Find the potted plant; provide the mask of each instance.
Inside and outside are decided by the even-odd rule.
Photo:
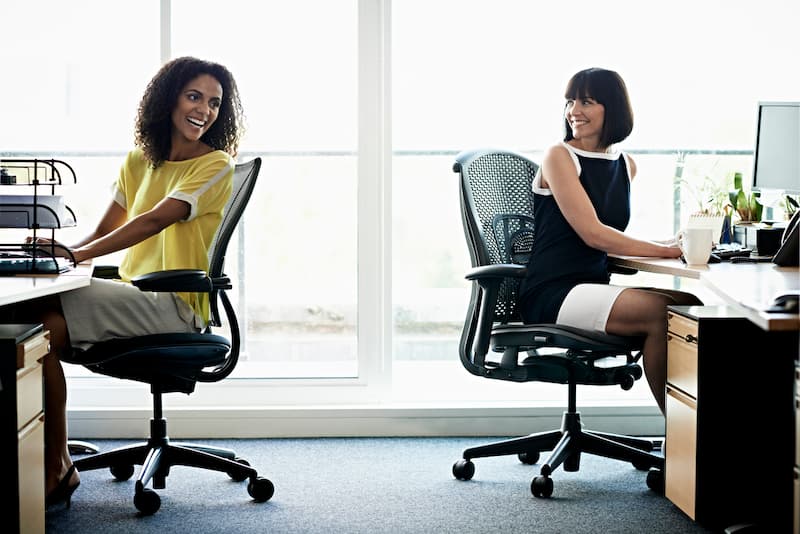
[[[730,204],[734,211],[739,217],[739,224],[756,223],[761,221],[762,217],[763,207],[759,200],[759,193],[751,191],[749,192],[745,191],[742,184],[742,173],[736,172],[734,175],[734,190],[730,191],[728,196]]]
[[[681,179],[680,183],[683,197],[688,200],[690,206],[688,218],[685,227],[700,227],[711,228],[714,236],[718,239],[721,234],[726,213],[726,208],[729,204],[728,188],[719,180],[715,179],[708,175],[704,175],[700,178],[688,179]]]

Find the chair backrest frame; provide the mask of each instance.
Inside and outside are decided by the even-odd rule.
[[[224,363],[210,371],[200,371],[195,378],[200,382],[216,382],[228,376],[237,365],[241,341],[239,326],[232,303],[224,290],[230,287],[230,282],[224,272],[225,258],[230,240],[242,217],[254,190],[261,166],[261,158],[257,157],[247,162],[237,164],[234,170],[232,192],[223,212],[222,220],[216,233],[209,251],[209,276],[218,289],[214,289],[210,295],[210,326],[222,326],[222,322],[218,304],[218,299],[222,302],[230,335],[231,349]]]
[[[231,195],[224,209],[222,219],[209,249],[209,277],[213,279],[225,277],[224,269],[226,256],[230,240],[242,217],[254,189],[261,165],[261,158],[257,157],[249,161],[237,164],[234,169],[232,190]],[[210,326],[218,326],[222,324],[217,301],[217,291],[210,295]]]
[[[518,306],[519,291],[535,235],[533,220],[534,201],[532,185],[539,168],[538,164],[520,154],[505,150],[481,149],[458,153],[453,170],[460,174],[460,196],[462,220],[474,272],[467,276],[473,280],[471,298],[459,345],[459,353],[463,366],[474,375],[506,380],[523,381],[533,380],[565,383],[572,372],[589,373],[593,384],[630,384],[628,366],[634,366],[641,355],[642,338],[627,338],[551,324],[523,325]],[[625,371],[617,376],[615,366],[606,371],[594,371],[592,361],[609,356],[626,356]],[[563,349],[556,353],[537,354],[538,359],[519,366],[518,352],[535,353],[541,347]],[[490,361],[485,358],[490,351],[503,353],[501,362]],[[564,368],[567,362],[572,370],[567,374]]]
[[[480,149],[463,152],[456,156],[454,171],[460,174],[460,196],[462,221],[473,267],[511,263],[525,264],[526,256],[508,248],[516,244],[508,239],[513,236],[523,237],[527,244],[532,243],[534,202],[532,183],[539,166],[523,155],[507,150]],[[517,300],[520,280],[508,279],[501,284],[498,294],[495,315],[499,322],[518,321]]]

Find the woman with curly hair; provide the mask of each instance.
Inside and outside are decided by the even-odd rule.
[[[69,248],[77,263],[125,249],[125,256],[119,267],[120,280],[92,279],[91,285],[36,304],[38,319],[51,334],[51,351],[44,360],[45,406],[46,505],[69,502],[80,481],[67,448],[66,383],[59,355],[66,347],[87,347],[99,341],[157,333],[198,331],[204,328],[209,317],[209,303],[205,294],[142,292],[129,283],[132,278],[145,273],[171,269],[208,269],[208,248],[221,221],[222,212],[231,193],[234,162],[242,132],[243,115],[236,84],[230,72],[223,65],[185,56],[166,63],[149,82],[139,106],[135,129],[135,148],[127,155],[113,188],[112,199],[93,232]]]

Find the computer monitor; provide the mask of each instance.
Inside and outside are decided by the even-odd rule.
[[[774,191],[778,190],[793,195],[800,194],[800,102],[759,102],[757,109],[757,124],[755,145],[752,190],[757,191],[767,190]]]

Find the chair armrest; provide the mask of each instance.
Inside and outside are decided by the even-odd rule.
[[[607,267],[609,274],[633,275],[638,273],[638,270],[634,268],[615,264],[616,263],[610,262]]]
[[[163,292],[198,292],[209,293],[216,289],[214,282],[204,270],[184,269],[175,269],[144,274],[133,278],[131,282],[134,286],[144,291]]]
[[[119,275],[118,266],[112,265],[98,265],[93,267],[92,277],[106,279],[119,279]]]
[[[495,278],[525,278],[527,271],[527,267],[523,265],[513,264],[496,264],[476,267],[467,272],[465,276],[466,280],[479,280]]]

